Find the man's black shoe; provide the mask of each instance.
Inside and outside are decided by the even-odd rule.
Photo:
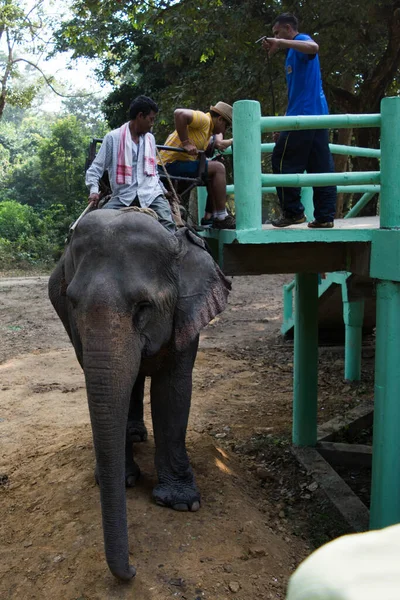
[[[215,219],[213,221],[213,228],[216,229],[235,229],[236,227],[236,222],[234,217],[230,215],[227,215],[223,220]]]
[[[212,227],[213,225],[213,218],[207,219],[204,217],[203,217],[200,224],[203,229],[207,229]]]
[[[333,221],[325,222],[319,222],[315,220],[313,221],[308,223],[308,227],[311,228],[332,228],[334,227],[334,223]]]
[[[301,216],[291,217],[287,217],[282,215],[279,219],[273,220],[272,219],[271,224],[275,227],[279,227],[281,228],[306,222],[306,218],[303,213],[303,215]]]

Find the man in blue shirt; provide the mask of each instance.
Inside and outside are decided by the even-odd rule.
[[[321,115],[328,114],[328,108],[322,85],[318,54],[319,46],[309,35],[298,33],[298,22],[296,17],[289,13],[283,13],[274,20],[272,30],[275,37],[263,39],[263,46],[270,57],[281,49],[286,51],[285,69],[288,91],[288,104],[286,116],[305,115]],[[328,130],[283,131],[277,140],[272,156],[272,168],[274,173],[328,173],[334,170],[333,161],[329,148],[329,135]],[[337,191],[335,186],[315,187],[313,191],[314,213],[315,220],[307,224],[312,228],[331,228],[334,224]],[[271,223],[278,228],[305,222],[304,210],[300,196],[300,188],[281,188],[277,189],[283,216]]]

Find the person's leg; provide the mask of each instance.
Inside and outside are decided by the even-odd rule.
[[[274,174],[292,174],[303,173],[306,169],[307,162],[313,139],[314,131],[310,130],[298,131],[282,132],[279,137],[272,154],[272,169]],[[292,222],[302,222],[304,215],[304,207],[301,202],[301,192],[300,188],[292,187],[277,187],[277,192],[282,212],[283,219],[279,219],[272,223],[282,227],[286,218],[288,226]]]
[[[176,161],[165,165],[167,171],[171,176],[196,178],[199,171],[200,160],[195,161]],[[213,215],[215,211],[213,197],[209,190],[209,186],[207,186],[208,193],[207,198],[204,216],[201,220],[201,225],[204,227],[211,227],[213,223]],[[206,160],[205,171],[206,176],[208,176],[210,162]]]
[[[225,167],[220,161],[209,161],[208,166],[208,181],[207,188],[211,204],[213,209],[213,213],[222,213],[220,217],[224,218],[227,216],[226,207],[226,172]]]
[[[164,226],[170,233],[175,233],[176,227],[171,211],[169,202],[165,197],[160,195],[151,203],[150,208],[154,210],[158,217],[160,224]]]
[[[328,130],[316,130],[306,170],[310,173],[327,173],[334,172],[334,165],[332,156],[329,147],[329,134]],[[314,225],[333,223],[336,211],[337,190],[336,186],[325,186],[323,187],[315,187],[313,195],[314,207],[314,216],[315,220]]]
[[[122,203],[119,199],[120,198],[115,198],[111,197],[109,201],[104,205],[100,208],[103,209],[117,209],[126,208],[126,205]]]

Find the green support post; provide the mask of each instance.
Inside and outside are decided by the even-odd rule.
[[[302,187],[301,190],[301,201],[303,205],[305,210],[304,210],[307,221],[312,221],[314,213],[313,194],[313,188],[309,187]]]
[[[400,342],[400,282],[380,280],[377,286],[376,351],[375,368],[375,397],[373,443],[372,478],[370,524],[371,529],[383,527],[400,522],[400,358],[399,346]],[[400,228],[400,171],[398,167],[400,154],[400,97],[383,98],[381,105],[381,194],[380,217],[381,228],[388,230]],[[392,255],[382,258],[391,261]],[[400,230],[395,234],[400,236]]]
[[[197,205],[198,219],[198,223],[200,226],[201,219],[204,215],[206,205],[207,193],[207,188],[204,186],[199,186],[195,189],[197,189]]]
[[[260,127],[261,111],[259,102],[248,100],[234,102],[233,109],[233,128],[234,150],[233,154],[235,189],[236,230],[261,229],[262,225],[261,160],[261,131]]]
[[[357,301],[343,301],[343,314],[345,326],[345,379],[349,381],[360,381],[361,377],[362,334],[362,330],[364,315],[364,299]]]
[[[318,274],[300,273],[295,275],[295,315],[294,338],[294,384],[293,407],[293,444],[300,446],[315,446],[317,439],[317,405],[318,383]]]

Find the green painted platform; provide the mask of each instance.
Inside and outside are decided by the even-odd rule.
[[[228,275],[255,275],[269,273],[328,273],[336,271],[348,271],[365,277],[369,277],[371,245],[373,232],[379,229],[379,217],[364,217],[359,218],[336,220],[334,229],[309,229],[306,223],[286,228],[275,228],[271,225],[263,225],[261,229],[253,230],[211,230],[201,233],[207,241],[215,257]]]
[[[326,115],[315,117],[262,117],[259,102],[244,99],[235,103],[233,109],[233,132],[234,146],[233,159],[235,206],[237,229],[233,231],[211,231],[203,234],[216,258],[228,275],[255,275],[267,273],[294,273],[295,331],[294,335],[293,404],[292,442],[297,447],[317,446],[318,384],[318,273],[349,272],[355,281],[376,280],[375,406],[374,413],[370,527],[378,528],[400,522],[400,402],[400,247],[400,97],[382,99],[380,114],[370,115]],[[313,174],[262,174],[262,136],[265,132],[333,128],[380,127],[380,171]],[[313,230],[304,225],[281,229],[262,224],[262,195],[265,186],[298,187],[363,185],[364,201],[379,185],[380,201],[380,218],[349,218],[335,223],[335,228],[330,230]],[[360,299],[347,298],[343,307],[346,336],[345,378],[359,380],[365,298],[361,294]]]

